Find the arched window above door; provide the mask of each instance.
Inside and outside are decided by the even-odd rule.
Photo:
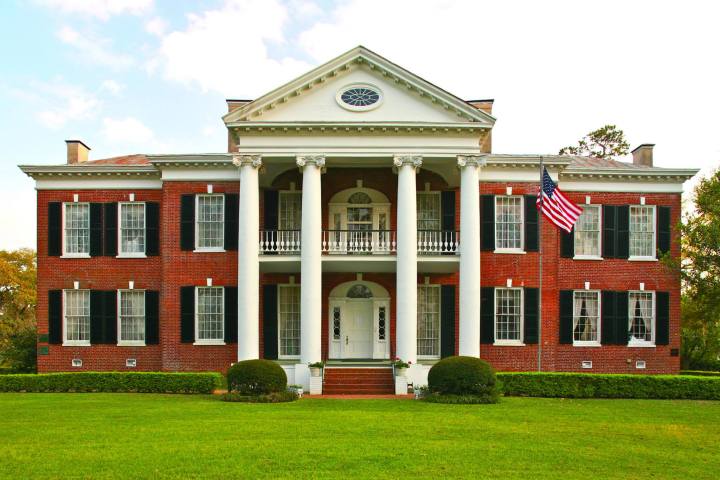
[[[356,284],[349,289],[347,293],[347,297],[357,299],[372,298],[373,296],[372,292],[366,285],[360,284]]]
[[[367,193],[363,192],[355,192],[348,198],[348,203],[353,204],[369,204],[373,203],[371,197]]]

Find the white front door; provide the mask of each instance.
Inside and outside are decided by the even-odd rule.
[[[345,338],[342,341],[342,358],[348,358],[361,359],[373,358],[373,303],[372,299],[354,299],[347,301],[346,308],[347,313],[342,320],[342,331]]]

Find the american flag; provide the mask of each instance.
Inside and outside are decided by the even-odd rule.
[[[574,225],[583,211],[582,208],[568,200],[552,180],[546,169],[543,167],[543,173],[542,186],[537,199],[536,206],[552,223],[570,233]]]

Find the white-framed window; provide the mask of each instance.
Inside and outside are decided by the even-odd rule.
[[[90,203],[64,203],[63,222],[63,256],[89,256],[90,250]]]
[[[524,215],[523,196],[501,196],[499,195],[495,197],[495,249],[501,251],[522,251],[524,247],[524,231],[523,227]]]
[[[583,205],[583,211],[575,225],[574,242],[574,256],[577,258],[601,258],[601,209],[600,205]]]
[[[655,324],[655,296],[653,291],[630,291],[628,298],[628,314],[629,322],[628,329],[629,345],[633,346],[650,346],[654,345]]]
[[[279,358],[298,358],[300,355],[300,285],[278,285],[278,348]]]
[[[196,287],[196,344],[220,344],[224,343],[224,287]]]
[[[416,198],[417,212],[417,231],[441,231],[441,209],[440,192],[417,192]]]
[[[655,246],[656,239],[655,234],[655,205],[631,205],[629,211],[629,255],[631,259],[656,259]]]
[[[145,345],[145,290],[118,290],[118,325],[117,329],[118,333],[118,345],[136,346]]]
[[[523,292],[522,288],[495,288],[495,344],[502,345],[522,345],[523,337]]]
[[[76,346],[85,345],[90,345],[90,290],[64,290],[64,334],[63,345],[72,345]]]
[[[196,250],[222,251],[224,248],[224,209],[225,198],[223,194],[204,194],[196,196]]]
[[[419,358],[440,358],[440,285],[418,285],[417,292],[417,354]]]
[[[600,325],[601,319],[600,314],[601,302],[600,291],[592,290],[578,290],[573,292],[573,344],[577,346],[592,346],[600,344]]]
[[[120,202],[118,211],[119,219],[119,226],[118,230],[119,240],[119,256],[144,256],[146,244],[146,227],[145,202]]]
[[[278,212],[278,230],[276,240],[279,247],[287,251],[299,251],[301,242],[302,208],[302,191],[279,191]]]

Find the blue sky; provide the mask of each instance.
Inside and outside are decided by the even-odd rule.
[[[611,122],[624,129],[631,144],[656,143],[656,166],[701,166],[705,174],[720,165],[720,147],[717,143],[720,69],[716,59],[720,36],[715,24],[720,12],[715,2],[613,1],[586,2],[370,0],[321,1],[303,0],[206,0],[202,1],[138,0],[6,0],[0,4],[0,135],[4,149],[0,164],[0,248],[35,247],[35,194],[32,182],[17,169],[17,164],[55,164],[65,162],[65,138],[80,138],[92,148],[91,159],[133,153],[225,151],[226,137],[220,117],[225,111],[224,98],[254,98],[360,43],[463,98],[495,98],[494,150],[499,153],[553,153],[595,128]]]

